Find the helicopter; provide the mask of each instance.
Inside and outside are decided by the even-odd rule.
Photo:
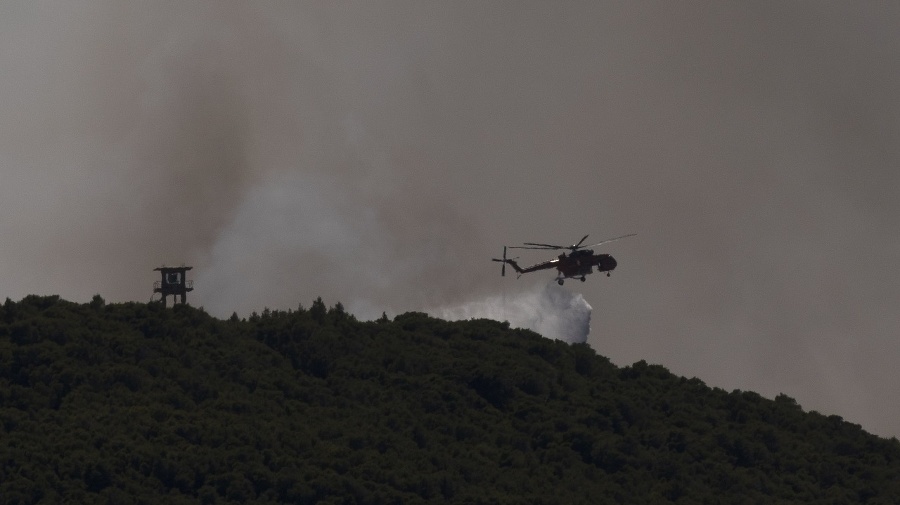
[[[637,234],[628,234],[589,245],[582,245],[589,235],[585,235],[579,242],[569,246],[563,246],[539,243],[525,243],[521,246],[504,246],[502,259],[492,258],[492,261],[503,263],[500,275],[505,276],[506,265],[509,264],[517,273],[519,277],[524,274],[536,271],[554,268],[558,269],[557,284],[563,285],[565,279],[576,278],[584,282],[586,275],[593,273],[593,267],[597,267],[597,272],[605,272],[609,277],[611,271],[617,267],[617,261],[609,254],[595,254],[590,248],[636,235]],[[568,254],[562,253],[556,258],[523,268],[517,264],[516,259],[507,259],[507,249],[569,250]]]

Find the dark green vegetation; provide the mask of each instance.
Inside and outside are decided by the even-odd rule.
[[[105,304],[99,296],[84,306],[52,297],[30,297],[0,306],[0,503],[486,503],[900,503],[900,443],[873,436],[835,416],[806,413],[789,397],[767,400],[754,393],[715,389],[643,362],[620,369],[585,345],[568,345],[493,321],[444,322],[419,313],[402,314],[392,321],[358,322],[339,305],[329,309],[319,299],[309,308],[219,320],[189,305],[166,309],[156,304]]]

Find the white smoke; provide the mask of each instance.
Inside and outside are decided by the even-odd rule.
[[[572,293],[554,283],[545,284],[542,288],[520,294],[508,300],[503,296],[495,296],[453,307],[429,311],[434,316],[449,320],[460,320],[484,318],[510,322],[511,326],[530,329],[546,337],[560,340],[570,343],[585,343],[590,332],[591,307],[581,294]]]
[[[298,170],[274,174],[249,190],[234,212],[232,221],[224,226],[208,255],[197,269],[193,279],[205,288],[193,298],[215,315],[226,318],[233,312],[243,315],[264,308],[284,310],[310,304],[318,296],[330,305],[340,301],[352,314],[364,320],[377,318],[383,311],[395,312],[442,304],[442,300],[460,299],[462,293],[470,293],[482,278],[475,269],[462,273],[442,266],[458,264],[478,253],[477,231],[471,228],[465,218],[438,202],[412,198],[398,191],[383,196],[365,183],[321,173]],[[470,237],[467,241],[454,240],[461,236]]]

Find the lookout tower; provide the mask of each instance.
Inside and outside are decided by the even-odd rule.
[[[186,293],[193,290],[193,282],[186,279],[186,271],[193,268],[188,266],[174,267],[163,267],[153,269],[161,272],[161,280],[154,283],[154,293],[161,293],[162,301],[164,308],[166,305],[166,298],[169,294],[173,296],[173,305],[177,303],[177,295],[181,295],[181,304],[186,304]]]

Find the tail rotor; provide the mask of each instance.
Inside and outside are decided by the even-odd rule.
[[[507,247],[505,245],[504,248],[503,253],[503,257],[502,259],[492,258],[492,261],[501,262],[502,264],[501,272],[501,276],[505,276],[505,267],[507,263],[507,259],[506,254]]]

